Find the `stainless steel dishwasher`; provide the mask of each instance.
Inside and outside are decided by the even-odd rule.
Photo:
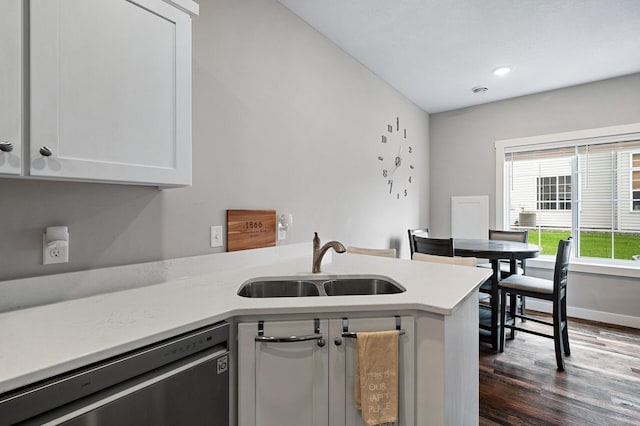
[[[60,425],[79,426],[146,425],[153,426],[200,425],[229,426],[229,323],[221,322],[136,350],[0,396],[0,425]]]

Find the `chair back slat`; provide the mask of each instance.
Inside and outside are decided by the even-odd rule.
[[[429,230],[428,228],[425,228],[421,229],[409,229],[408,231],[410,250],[411,257],[416,252],[416,248],[414,236],[416,236],[428,238],[429,236]]]
[[[375,256],[395,258],[396,256],[396,249],[391,248],[389,249],[365,248],[358,247],[352,246],[347,247],[347,252],[350,253],[369,255]]]
[[[415,252],[419,253],[453,257],[454,253],[454,244],[452,238],[447,239],[429,238],[425,238],[414,235],[414,239],[416,248]]]
[[[528,230],[522,231],[515,231],[493,230],[489,230],[489,240],[502,240],[520,242],[528,242]]]
[[[476,267],[477,265],[477,259],[474,257],[462,257],[456,256],[452,257],[448,256],[441,256],[419,253],[413,253],[412,260],[432,262],[435,263],[440,263],[458,265]]]
[[[489,240],[495,240],[512,241],[519,242],[528,243],[528,230],[522,231],[516,231],[494,230],[489,229]],[[523,259],[518,262],[523,271],[523,274],[526,274],[526,261],[527,260]]]

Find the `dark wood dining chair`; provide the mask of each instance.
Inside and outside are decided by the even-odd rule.
[[[501,319],[499,351],[503,353],[505,345],[505,329],[509,328],[513,331],[519,331],[553,339],[555,344],[555,352],[558,371],[564,371],[564,356],[570,356],[570,351],[568,333],[566,303],[566,296],[567,280],[571,243],[571,238],[559,241],[555,264],[553,280],[515,274],[499,282],[501,301],[501,309],[500,313]],[[513,321],[513,325],[506,323],[506,295],[516,295],[551,301],[553,305],[551,322],[516,313],[517,309],[513,305],[510,313],[513,318],[524,318],[530,321],[553,327],[553,335],[519,327]]]
[[[495,230],[490,229],[488,235],[490,240],[496,240],[511,241],[527,243],[528,241],[528,231],[517,231]],[[500,277],[502,279],[508,278],[511,274],[511,264],[507,261],[499,261]],[[517,274],[524,275],[526,272],[526,260],[518,260],[515,265]],[[480,293],[489,294],[491,293],[491,282],[486,282],[480,287],[479,291]],[[520,297],[519,303],[521,315],[526,315],[526,304],[525,297]],[[491,267],[491,263],[478,263],[479,267]],[[512,296],[511,303],[518,303],[516,296]]]
[[[347,246],[347,253],[351,253],[369,255],[383,257],[396,258],[396,249],[392,248],[387,249],[375,248],[366,248],[351,246]]]
[[[496,240],[511,241],[527,243],[528,241],[528,231],[513,231],[493,230],[489,230],[489,240]],[[501,277],[503,279],[511,275],[511,270],[510,263],[504,261],[500,263]],[[526,272],[526,260],[519,260],[516,264],[516,270],[518,274],[524,275]]]
[[[410,248],[410,250],[411,258],[415,252],[416,252],[414,236],[418,236],[428,238],[429,236],[429,230],[428,228],[425,228],[421,229],[408,229],[409,242]]]
[[[432,255],[445,256],[454,257],[454,244],[452,238],[445,239],[433,238],[427,238],[414,235],[415,253],[431,254]]]

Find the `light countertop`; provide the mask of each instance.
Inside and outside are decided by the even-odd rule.
[[[158,284],[29,308],[0,313],[0,393],[8,391],[193,329],[237,316],[345,312],[374,312],[384,310],[415,310],[451,316],[459,304],[474,293],[478,286],[490,276],[491,271],[487,269],[350,254],[345,254],[326,259],[320,274],[310,274],[311,256],[278,261],[253,267],[239,267],[182,278],[177,278]],[[316,278],[328,278],[338,275],[381,275],[392,279],[405,287],[406,292],[391,295],[302,297],[294,298],[243,298],[236,294],[242,283],[256,277],[295,277],[312,275]]]

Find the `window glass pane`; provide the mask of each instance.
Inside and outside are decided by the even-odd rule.
[[[579,234],[580,242],[580,256],[583,257],[602,258],[611,259],[612,257],[611,251],[612,245],[612,235],[610,232],[606,232],[589,230],[581,230]]]
[[[640,190],[640,170],[636,171],[634,170],[632,173],[632,189],[635,190]]]
[[[540,254],[547,255],[556,255],[558,243],[560,239],[566,239],[571,236],[571,232],[567,230],[540,229],[542,230],[529,230],[529,243],[539,245],[542,249]]]
[[[505,175],[505,181],[509,179],[508,189],[509,223],[512,229],[529,229],[530,242],[542,245],[544,255],[555,254],[558,241],[572,235],[577,242],[572,254],[582,257],[606,259],[631,259],[631,255],[640,254],[640,141],[618,141],[613,143],[578,146],[539,151],[531,144],[531,151],[507,153],[505,159],[509,173]],[[535,216],[534,224],[528,219],[526,227],[518,222],[520,212]],[[580,228],[572,229],[574,215]],[[574,175],[572,164],[578,165],[578,171]]]
[[[614,233],[613,237],[614,241],[614,258],[621,260],[631,260],[633,255],[640,254],[640,234],[636,232],[619,231],[619,232]]]

